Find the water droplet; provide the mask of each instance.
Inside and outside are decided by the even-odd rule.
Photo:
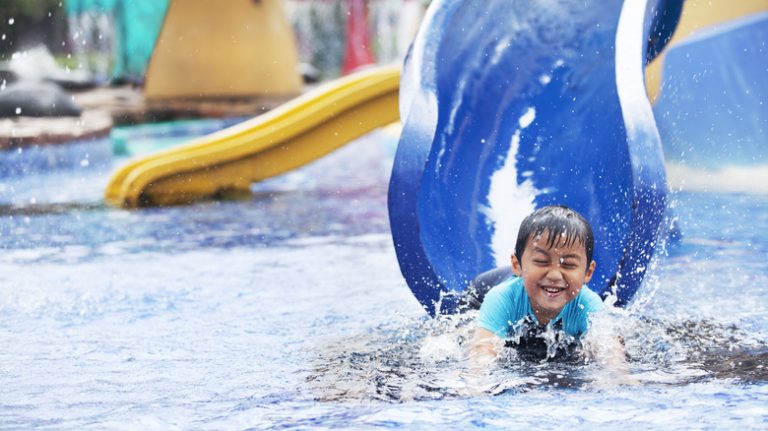
[[[527,128],[534,120],[536,116],[536,111],[534,107],[529,107],[524,114],[520,117],[519,122],[520,128],[523,129]]]

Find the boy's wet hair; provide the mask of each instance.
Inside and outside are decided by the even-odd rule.
[[[529,238],[539,236],[545,232],[549,232],[548,247],[553,247],[557,240],[564,240],[565,246],[570,246],[576,243],[584,244],[587,260],[587,267],[593,259],[594,241],[592,229],[588,221],[580,214],[574,210],[564,205],[556,205],[554,206],[546,206],[538,209],[526,217],[521,224],[519,230],[515,248],[515,255],[522,263],[522,255]]]

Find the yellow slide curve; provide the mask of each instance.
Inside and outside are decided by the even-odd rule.
[[[229,128],[191,141],[187,144],[132,161],[118,170],[110,180],[105,193],[106,202],[115,206],[132,208],[144,206],[175,205],[183,204],[240,191],[249,191],[252,183],[287,172],[323,156],[351,141],[377,128],[399,120],[398,102],[400,66],[386,66],[364,70],[328,83],[269,112]]]

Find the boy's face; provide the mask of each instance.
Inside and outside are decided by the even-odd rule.
[[[586,252],[583,243],[576,241],[569,245],[565,245],[565,237],[560,241],[556,241],[553,246],[549,248],[549,232],[545,231],[538,237],[529,237],[520,262],[513,254],[512,259],[513,272],[523,278],[523,283],[535,314],[541,324],[546,324],[560,312],[567,302],[575,298],[582,286],[591,279],[595,266],[595,261],[587,262]]]

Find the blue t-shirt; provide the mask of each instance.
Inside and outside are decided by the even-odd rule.
[[[517,333],[527,317],[537,325],[539,324],[531,307],[530,300],[525,290],[522,278],[514,277],[504,281],[491,289],[486,295],[481,306],[477,325],[493,333],[502,338],[507,338]],[[589,325],[589,315],[601,309],[603,304],[599,296],[585,285],[574,299],[566,303],[562,310],[548,325],[554,325],[558,322],[562,322],[562,328],[567,334],[577,338],[586,333]]]

